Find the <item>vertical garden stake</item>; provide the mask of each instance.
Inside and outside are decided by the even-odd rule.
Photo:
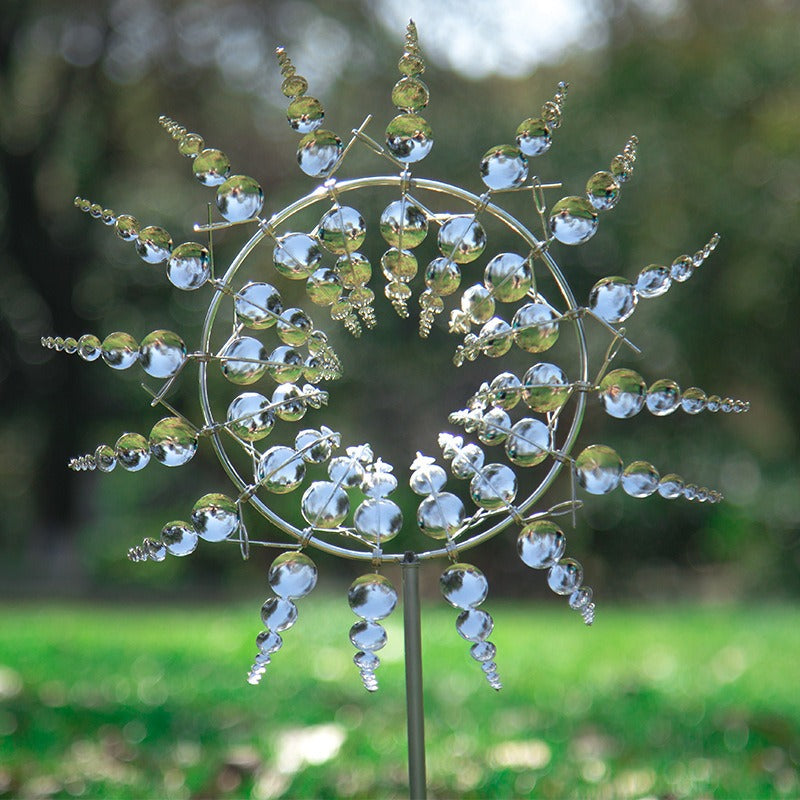
[[[408,551],[401,562],[402,574],[405,659],[409,790],[410,800],[426,800],[426,776],[423,685],[421,642],[421,618],[419,580],[419,560],[414,552]]]

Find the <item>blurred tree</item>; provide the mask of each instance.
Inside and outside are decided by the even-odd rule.
[[[477,160],[490,144],[511,138],[518,122],[538,109],[562,76],[572,83],[564,125],[550,154],[533,168],[573,193],[636,132],[642,142],[637,169],[621,203],[588,246],[556,254],[581,301],[597,278],[611,273],[633,277],[643,265],[695,251],[716,228],[723,242],[695,280],[642,307],[628,328],[647,359],[619,358],[651,381],[661,377],[754,401],[748,417],[618,421],[588,414],[584,441],[608,441],[628,460],[642,457],[725,491],[728,503],[710,508],[614,496],[590,505],[573,552],[592,550],[591,571],[624,590],[668,591],[673,564],[697,576],[724,576],[736,586],[783,591],[798,588],[800,500],[798,485],[798,345],[789,328],[798,300],[800,161],[797,146],[800,10],[793,2],[724,3],[720,1],[575,3],[561,11],[518,2],[514,26],[484,20],[479,27],[467,5],[410,3],[429,61],[430,119],[438,144],[420,172],[478,189]],[[3,280],[0,284],[0,497],[3,513],[4,586],[61,576],[65,586],[129,573],[119,557],[127,546],[158,531],[168,515],[184,515],[198,486],[220,490],[225,484],[209,452],[180,475],[74,475],[65,469],[67,459],[131,429],[150,430],[137,375],[117,375],[40,349],[39,336],[175,327],[189,340],[204,312],[203,298],[170,292],[160,270],[141,264],[126,244],[70,207],[76,193],[191,239],[187,224],[203,214],[201,200],[171,142],[154,122],[166,112],[227,151],[237,166],[262,181],[272,210],[311,188],[293,166],[295,139],[282,120],[285,107],[271,51],[284,42],[341,134],[373,112],[375,138],[392,113],[389,95],[403,31],[391,2],[170,3],[160,0],[96,3],[6,0],[0,26],[0,242]],[[543,64],[521,23],[536,20],[568,49],[550,48]],[[390,322],[370,334],[370,352],[417,335]],[[408,344],[394,351],[400,373],[412,376],[421,350]],[[528,579],[511,559],[489,559],[488,570],[511,570],[507,586]],[[441,387],[455,409],[464,399],[463,380]],[[219,567],[200,556],[192,568],[216,576]],[[178,399],[192,408],[193,388],[185,384]],[[224,253],[235,241],[219,237]]]

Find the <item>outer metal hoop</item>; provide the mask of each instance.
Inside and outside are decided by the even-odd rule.
[[[522,238],[532,250],[538,250],[542,244],[531,232],[514,217],[492,202],[484,204],[480,197],[459,187],[434,180],[413,178],[406,182],[402,176],[368,176],[335,183],[335,192],[339,195],[369,187],[408,187],[442,194],[460,199],[473,206],[480,206]],[[248,500],[266,519],[289,536],[330,554],[355,560],[372,561],[375,555],[370,551],[355,550],[330,543],[314,535],[308,535],[276,514],[255,494]],[[272,216],[266,224],[273,229],[308,207],[331,198],[327,186],[321,186]],[[211,442],[223,467],[239,491],[244,491],[250,484],[242,478],[225,451],[219,434],[212,426]],[[251,251],[268,235],[260,227],[235,257],[221,280],[227,288]],[[547,250],[542,250],[542,256],[570,311],[578,308],[571,289],[557,264]],[[524,514],[543,496],[561,470],[562,463],[555,458],[549,472],[534,491],[517,508]],[[457,543],[458,551],[471,548],[497,535],[513,521],[511,517],[504,517],[494,525]],[[208,352],[215,319],[225,293],[218,288],[209,305],[202,333],[202,349]],[[574,325],[580,368],[580,382],[588,381],[588,357],[584,327],[580,316],[575,316]],[[580,392],[576,400],[576,409],[562,451],[569,454],[578,435],[586,405],[586,395]],[[216,425],[211,409],[207,385],[207,363],[199,363],[199,391],[205,426]],[[445,547],[416,554],[419,560],[448,556],[449,550]],[[381,562],[402,562],[405,553],[380,553]]]

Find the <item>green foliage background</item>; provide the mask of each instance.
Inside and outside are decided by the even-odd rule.
[[[286,127],[271,49],[285,43],[300,68],[315,63],[330,126],[342,134],[373,112],[376,138],[393,111],[388,99],[403,33],[380,23],[389,5],[374,2],[317,3],[63,3],[6,0],[0,24],[0,364],[0,493],[4,590],[120,593],[161,586],[227,591],[262,579],[263,559],[243,570],[232,548],[214,548],[154,572],[132,570],[122,554],[145,535],[156,535],[167,519],[184,517],[199,494],[227,486],[208,448],[188,467],[169,474],[156,465],[136,475],[73,475],[65,461],[129,430],[147,431],[154,421],[133,369],[124,375],[39,348],[40,335],[126,330],[138,337],[157,327],[175,328],[191,344],[199,332],[207,295],[179,293],[108,231],[71,208],[76,193],[168,228],[176,239],[191,238],[190,223],[203,217],[205,197],[155,119],[166,112],[226,151],[238,169],[261,180],[273,211],[312,187],[294,165],[295,134]],[[715,229],[723,236],[718,250],[691,282],[641,306],[628,329],[647,357],[620,361],[653,380],[662,377],[751,400],[753,410],[745,416],[616,420],[589,413],[582,442],[606,441],[628,461],[640,457],[724,492],[728,501],[714,508],[613,495],[590,503],[569,545],[603,592],[668,595],[691,588],[716,594],[794,593],[800,585],[797,342],[800,163],[796,135],[800,112],[800,12],[793,2],[724,3],[720,0],[696,0],[664,5],[611,1],[584,7],[593,24],[583,41],[526,76],[471,81],[431,55],[426,77],[433,98],[426,113],[438,140],[419,172],[480,191],[477,161],[489,145],[511,138],[518,121],[536,112],[561,77],[572,85],[553,151],[530,164],[545,180],[563,180],[568,193],[580,192],[587,175],[606,165],[632,131],[642,142],[634,178],[592,242],[556,253],[580,300],[604,274],[635,275],[642,266],[698,249]],[[392,385],[395,400],[413,378],[423,355],[414,330],[388,320],[360,343],[365,348],[347,388],[350,408],[327,424],[354,431],[375,386]],[[499,588],[530,595],[529,574],[515,559],[508,535],[474,556]],[[435,387],[443,408],[459,408],[464,391],[446,377]],[[190,414],[198,409],[190,379],[173,401]],[[378,169],[366,154],[355,154],[347,170]],[[434,19],[418,18],[423,51]],[[437,432],[420,403],[420,432]],[[391,346],[393,367],[385,373],[378,355]],[[221,253],[234,252],[236,237],[220,237]],[[439,15],[472,13],[441,4]],[[311,57],[331,53],[327,70]]]

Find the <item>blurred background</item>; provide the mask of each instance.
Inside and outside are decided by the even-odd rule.
[[[435,571],[423,576],[428,759],[431,797],[637,798],[798,796],[800,755],[797,598],[800,587],[800,505],[798,452],[800,253],[800,7],[793,0],[732,3],[721,0],[535,0],[192,1],[164,0],[3,0],[0,16],[0,453],[0,797],[396,797],[406,794],[401,614],[388,619],[379,696],[367,698],[351,661],[345,589],[358,567],[317,556],[323,588],[302,603],[300,619],[258,690],[243,686],[272,552],[258,552],[244,565],[235,546],[202,546],[189,558],[132,566],[124,553],[172,519],[185,518],[199,495],[232,489],[207,442],[183,470],[73,474],[66,462],[130,430],[146,434],[161,413],[149,408],[138,367],[121,373],[40,347],[40,336],[174,329],[195,349],[210,294],[180,292],[108,229],[72,207],[76,194],[166,228],[177,242],[189,240],[210,199],[156,120],[166,113],[229,154],[234,170],[259,179],[270,214],[314,187],[295,165],[296,134],[288,128],[273,49],[282,43],[326,110],[326,125],[344,137],[371,112],[376,140],[395,111],[389,99],[408,17],[418,24],[436,146],[415,172],[481,192],[478,160],[491,145],[512,141],[518,122],[537,113],[560,79],[571,82],[563,123],[548,154],[531,162],[531,171],[576,195],[635,132],[641,141],[634,176],[590,243],[553,251],[581,303],[600,276],[634,277],[643,266],[694,253],[718,230],[722,243],[691,280],[640,306],[627,328],[645,356],[621,352],[615,365],[752,402],[750,413],[613,420],[591,403],[578,446],[599,442],[726,494],[722,505],[630,499],[620,491],[588,502],[568,540],[601,604],[591,631],[516,556],[512,531],[467,554],[489,576],[503,693],[491,693],[453,629],[454,612],[440,601]],[[425,347],[416,335],[416,302],[406,326],[388,308],[375,274],[379,326],[352,348],[342,332],[332,334],[347,371],[323,420],[353,443],[368,437],[404,480],[413,447],[432,452],[447,412],[463,405],[470,381],[448,366],[454,344],[441,319]],[[194,421],[201,419],[192,369],[168,399]],[[340,176],[384,172],[383,164],[359,149]],[[244,239],[236,229],[214,238],[218,259],[228,261]],[[414,519],[414,495],[397,489],[407,519]],[[416,383],[422,368],[443,377],[423,390]],[[410,429],[419,444],[387,436],[391,428]],[[376,252],[375,209],[364,208]],[[606,347],[605,333],[589,326],[596,348]],[[562,480],[547,501],[569,496]],[[533,218],[520,197],[513,210]],[[371,429],[362,417],[379,407]]]
[[[793,2],[724,3],[719,0],[608,0],[602,3],[340,2],[38,2],[6,0],[0,25],[0,265],[0,456],[2,512],[2,591],[19,595],[137,591],[229,591],[263,579],[263,558],[244,570],[233,548],[210,548],[167,566],[171,579],[129,566],[123,553],[169,519],[185,517],[196,497],[207,491],[226,491],[226,479],[207,445],[188,468],[172,471],[156,465],[136,474],[72,474],[65,463],[130,429],[146,433],[154,421],[136,369],[120,373],[40,348],[40,336],[128,331],[138,338],[154,328],[176,329],[192,348],[198,339],[209,293],[180,293],[107,229],[72,208],[75,194],[168,229],[176,241],[192,238],[191,223],[204,219],[207,194],[156,120],[165,112],[227,152],[237,170],[261,181],[271,213],[314,186],[295,164],[296,135],[288,128],[273,47],[283,43],[327,110],[326,125],[344,135],[371,112],[376,139],[394,112],[389,99],[407,18],[417,21],[432,99],[425,115],[435,130],[436,148],[416,172],[482,191],[476,165],[488,146],[512,139],[519,121],[537,112],[561,78],[571,83],[563,124],[549,153],[530,163],[544,180],[562,180],[567,193],[580,193],[587,175],[606,166],[632,132],[640,138],[639,161],[620,203],[588,245],[554,251],[581,302],[597,278],[614,273],[634,278],[642,266],[696,251],[717,230],[722,244],[692,281],[642,305],[627,327],[645,356],[621,353],[616,365],[636,368],[649,382],[661,377],[752,401],[750,414],[613,420],[594,407],[588,414],[581,442],[603,441],[617,448],[626,462],[640,457],[726,494],[726,503],[712,507],[653,498],[636,502],[620,493],[590,500],[569,545],[607,595],[673,595],[676,591],[726,596],[795,594],[800,586],[797,342],[800,162],[796,133],[800,112],[800,11]],[[397,325],[387,307],[378,328],[360,341],[346,403],[327,425],[355,431],[373,388],[413,374],[423,353],[413,324]],[[487,572],[504,574],[495,591],[535,592],[508,536],[474,557]],[[433,412],[420,402],[419,427],[434,434],[446,414],[464,402],[464,386],[453,380],[436,385],[446,400]],[[199,420],[194,381],[189,370],[172,402]],[[236,231],[218,238],[221,257],[230,257],[243,237]],[[348,169],[383,171],[383,165],[361,153]],[[379,354],[391,346],[393,363],[385,373]],[[406,518],[414,518],[413,496],[407,493]]]

